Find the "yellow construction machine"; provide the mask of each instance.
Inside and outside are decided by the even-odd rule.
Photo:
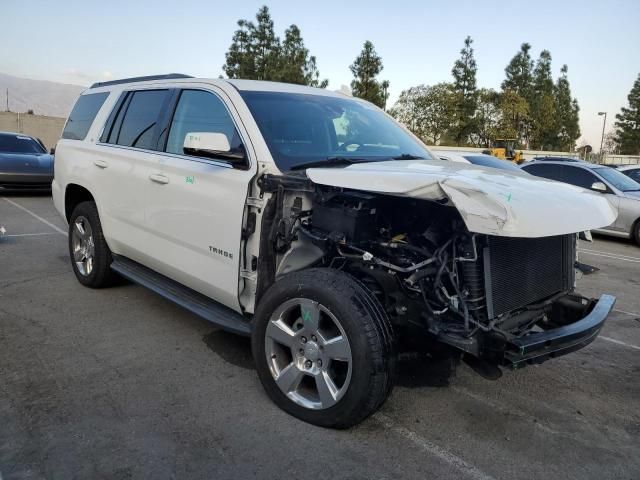
[[[501,159],[508,160],[518,164],[524,160],[523,153],[522,151],[516,151],[515,147],[517,140],[515,139],[495,139],[492,143],[491,147],[483,152]]]

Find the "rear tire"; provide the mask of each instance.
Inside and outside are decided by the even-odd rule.
[[[640,245],[640,219],[637,219],[635,223],[633,231],[633,238],[635,242],[639,247]]]
[[[331,428],[347,428],[359,423],[380,408],[392,390],[395,371],[394,341],[390,323],[378,300],[355,278],[336,270],[317,268],[289,274],[270,287],[260,301],[255,314],[252,335],[252,350],[259,377],[269,397],[284,411],[308,423]]]
[[[86,201],[78,204],[72,212],[69,223],[68,245],[73,270],[79,282],[85,286],[92,288],[101,288],[112,285],[118,277],[111,269],[110,266],[113,260],[111,252],[104,238],[97,208],[95,203],[91,201]]]

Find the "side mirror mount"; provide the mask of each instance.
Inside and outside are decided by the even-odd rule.
[[[608,190],[607,186],[602,182],[594,182],[591,187],[592,190],[602,193],[606,193]]]
[[[55,155],[55,149],[56,151],[55,147],[51,147],[50,152],[49,150],[50,155]]]
[[[243,148],[232,150],[226,135],[222,133],[212,132],[190,132],[186,134],[183,146],[184,154],[226,160],[236,164],[241,164],[246,162],[246,156]]]

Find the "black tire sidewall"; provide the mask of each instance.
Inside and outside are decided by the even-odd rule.
[[[325,269],[314,269],[308,271],[291,274],[274,284],[263,297],[256,311],[252,336],[252,349],[258,374],[268,394],[280,408],[307,422],[326,427],[345,428],[354,424],[353,419],[359,416],[365,397],[370,394],[372,376],[385,373],[387,359],[382,357],[387,354],[382,335],[375,331],[375,323],[370,311],[370,306],[366,305],[358,295],[354,295],[347,289],[342,292],[337,292],[335,286],[324,283],[315,278],[313,272],[329,278],[341,276],[341,281],[352,285],[353,289],[363,288],[352,278],[346,274]],[[321,410],[313,410],[302,407],[291,400],[280,390],[272,376],[266,361],[265,348],[265,332],[272,312],[285,301],[295,298],[305,298],[316,301],[332,312],[339,321],[349,341],[352,357],[352,370],[350,384],[343,397],[332,407]]]
[[[76,277],[81,284],[93,288],[99,288],[111,284],[114,275],[110,268],[112,261],[112,256],[104,238],[97,208],[94,202],[87,201],[81,203],[76,206],[71,215],[69,221],[68,244],[70,258],[73,270]],[[91,225],[94,244],[94,264],[92,272],[88,275],[84,275],[78,270],[73,257],[73,244],[72,233],[76,219],[80,216],[84,216]]]

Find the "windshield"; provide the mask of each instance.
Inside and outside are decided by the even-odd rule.
[[[0,153],[14,153],[37,154],[45,153],[44,148],[36,141],[30,137],[16,134],[4,134],[0,133]]]
[[[298,165],[319,162],[336,158],[358,161],[379,161],[392,159],[397,157],[434,159],[424,146],[377,108],[362,102],[347,98],[339,98],[321,95],[274,92],[264,92],[242,91],[241,95],[247,104],[261,132],[278,167],[285,172]]]
[[[465,155],[464,158],[473,164],[478,165],[500,169],[507,170],[511,170],[522,171],[519,167],[515,165],[511,162],[506,160],[502,160],[492,156],[486,155]]]
[[[593,169],[595,172],[616,188],[624,192],[640,190],[640,184],[617,170],[605,167]]]

